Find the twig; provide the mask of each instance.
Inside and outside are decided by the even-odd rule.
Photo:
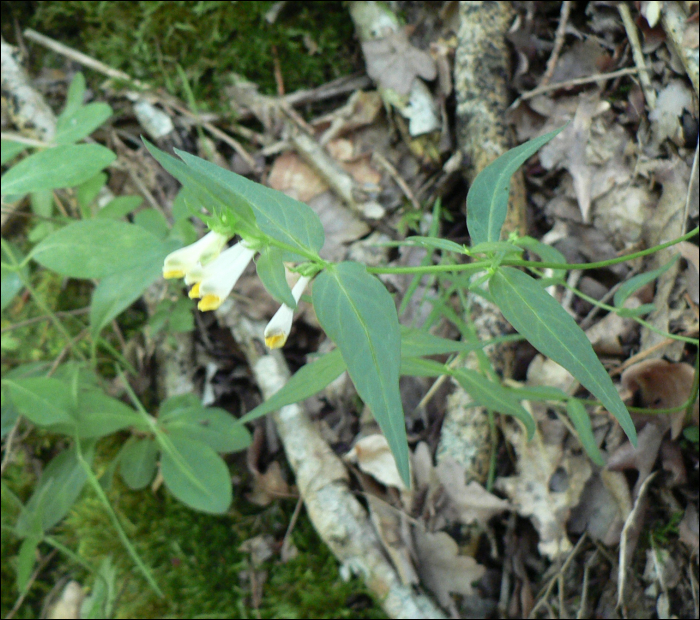
[[[571,2],[567,0],[562,2],[559,23],[555,35],[555,40],[552,52],[546,66],[546,70],[539,84],[540,87],[545,86],[549,83],[554,73],[559,56],[565,37],[571,6]]]
[[[682,235],[687,232],[687,228],[688,216],[690,205],[692,190],[695,179],[695,176],[698,170],[698,153],[700,146],[700,136],[696,141],[696,149],[694,155],[693,162],[687,189],[683,221]]]
[[[617,6],[622,19],[632,51],[634,61],[636,66],[639,71],[639,78],[647,105],[652,111],[656,106],[656,93],[651,83],[651,80],[647,71],[642,69],[645,65],[644,56],[642,51],[636,26],[632,18],[629,8],[626,3],[622,2]]]
[[[648,67],[636,68],[638,67],[630,67],[607,73],[598,74],[590,76],[563,81],[538,87],[521,95],[514,102],[510,107],[515,108],[519,102],[526,100],[547,92],[573,86],[583,85],[599,81],[612,79],[626,75],[635,74],[648,70]]]
[[[578,554],[583,542],[588,537],[585,532],[580,538],[575,546],[569,554],[559,570],[557,572],[550,580],[543,594],[538,597],[538,601],[530,611],[529,618],[534,618],[536,612],[540,606],[548,604],[548,600],[555,583],[557,583],[559,576],[563,575],[574,558]],[[560,614],[564,611],[560,609]]]
[[[28,39],[32,40],[55,52],[73,60],[85,66],[114,79],[125,81],[142,90],[149,90],[151,87],[147,84],[137,79],[133,78],[126,73],[111,67],[91,57],[41,34],[31,29],[24,30],[24,36]]]
[[[401,584],[399,576],[384,554],[382,546],[364,508],[349,490],[347,469],[321,436],[320,431],[301,406],[294,404],[283,407],[273,418],[289,463],[295,473],[299,493],[303,497],[309,517],[323,541],[343,564],[362,574],[369,588],[378,596],[385,611],[390,617],[425,618],[444,618],[443,613],[426,597]],[[216,312],[219,322],[229,328],[243,351],[263,395],[266,399],[283,387],[291,375],[280,351],[265,352],[263,345],[264,322],[247,320],[236,312],[233,302],[228,300]]]
[[[385,169],[401,190],[406,198],[410,201],[416,211],[421,211],[421,206],[411,189],[393,165],[382,155],[377,151],[372,152],[372,159]]]

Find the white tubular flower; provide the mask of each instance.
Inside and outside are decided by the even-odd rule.
[[[167,279],[180,278],[186,277],[191,271],[210,262],[218,256],[229,238],[217,232],[212,231],[194,243],[171,253],[165,258],[163,269],[163,277]]]
[[[198,306],[200,311],[216,310],[228,295],[255,254],[255,250],[250,248],[245,241],[242,241],[222,252],[217,258],[202,268],[197,268],[192,270],[186,280],[194,284],[189,293],[189,297],[200,299]]]
[[[283,347],[290,333],[293,319],[293,310],[284,303],[274,315],[266,327],[264,333],[265,344],[269,349],[274,349]],[[292,295],[297,303],[311,278],[303,276],[302,275],[292,289]]]

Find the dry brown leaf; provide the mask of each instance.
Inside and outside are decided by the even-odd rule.
[[[405,29],[399,29],[382,38],[362,42],[362,48],[366,63],[367,74],[383,88],[391,89],[402,95],[406,95],[410,92],[413,81],[417,76],[429,81],[435,79],[437,72],[436,65],[430,54],[415,47],[410,43]]]
[[[692,554],[697,557],[700,543],[699,530],[698,509],[690,502],[685,510],[685,514],[679,525],[679,539],[690,548]]]
[[[394,487],[400,489],[405,489],[394,458],[384,435],[380,434],[374,434],[359,439],[349,452],[343,457],[346,461],[357,464],[360,469],[386,486]]]
[[[246,499],[250,502],[259,506],[267,506],[272,502],[282,497],[289,497],[292,493],[290,487],[285,481],[282,475],[281,465],[276,461],[272,461],[265,473],[253,472],[253,488],[251,492],[246,494]]]
[[[607,468],[614,471],[636,469],[639,474],[632,497],[637,497],[640,487],[651,473],[658,454],[664,432],[659,426],[649,423],[638,434],[638,445],[635,449],[629,441],[620,446],[609,458],[607,462]]]
[[[671,363],[662,359],[649,359],[634,365],[625,370],[621,377],[622,386],[632,394],[639,392],[642,406],[654,409],[663,409],[677,407],[685,404],[690,397],[694,379],[694,368],[685,362]],[[685,418],[685,410],[671,416],[671,433],[672,439],[676,439],[683,430]]]
[[[649,113],[649,118],[652,122],[652,130],[657,149],[665,139],[671,139],[677,146],[683,146],[685,142],[684,134],[680,119],[684,110],[693,111],[693,97],[692,90],[683,82],[675,79],[665,86],[658,96],[655,109]]]
[[[443,487],[449,502],[445,510],[452,517],[450,521],[459,521],[467,526],[475,522],[485,527],[490,519],[495,515],[511,509],[510,503],[486,491],[478,482],[472,481],[466,485],[466,476],[464,467],[452,459],[447,458],[440,462],[436,469],[439,480]]]
[[[318,174],[295,153],[290,151],[282,154],[276,158],[266,183],[272,188],[283,192],[291,197],[303,202],[307,202],[328,189],[328,187]]]
[[[351,212],[333,192],[326,191],[307,203],[321,219],[325,233],[325,242],[321,252],[321,258],[332,261],[340,261],[345,259],[348,251],[346,245],[363,237],[370,231],[370,227]]]
[[[472,584],[483,576],[485,568],[477,563],[474,558],[466,556],[460,556],[458,545],[449,535],[443,532],[430,533],[425,531],[422,525],[418,524],[413,528],[415,547],[418,558],[417,567],[421,580],[433,593],[444,608],[454,610],[454,602],[449,594],[454,593],[469,596],[473,591]]]
[[[578,504],[585,485],[592,472],[589,460],[584,456],[564,455],[561,443],[545,443],[539,428],[530,442],[520,429],[509,426],[506,433],[518,456],[516,476],[501,478],[497,481],[497,487],[505,492],[518,514],[530,518],[540,537],[538,547],[541,553],[553,559],[571,550],[572,546],[566,534],[566,525],[571,509]]]
[[[581,534],[585,531],[590,536],[606,545],[611,546],[618,544],[624,523],[632,508],[632,501],[627,480],[623,473],[603,470],[591,476],[582,494],[580,503],[572,512],[568,525],[571,532]]]
[[[688,263],[688,267],[686,273],[686,282],[688,293],[694,303],[696,304],[700,303],[699,287],[698,280],[700,272],[700,249],[697,245],[684,241],[675,246],[680,252],[682,256]]]
[[[618,581],[618,597],[617,603],[620,607],[625,601],[627,581],[627,576],[638,540],[643,528],[645,515],[647,510],[649,489],[655,477],[655,473],[645,478],[642,482],[639,493],[632,511],[626,521],[622,533],[619,554]]]

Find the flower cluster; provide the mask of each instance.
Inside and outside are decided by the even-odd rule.
[[[228,240],[225,235],[212,231],[196,242],[169,254],[165,259],[163,267],[163,277],[167,279],[184,278],[185,284],[191,287],[188,297],[199,300],[198,307],[200,311],[217,310],[229,294],[257,251],[243,241],[223,250]],[[290,332],[293,318],[293,309],[283,303],[266,328],[264,334],[266,345],[271,349],[280,348],[285,344]],[[302,276],[292,289],[293,298],[298,302],[310,278]]]

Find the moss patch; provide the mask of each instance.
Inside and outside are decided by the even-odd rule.
[[[266,18],[276,2],[205,2],[201,1],[91,2],[63,1],[37,4],[31,22],[33,27],[89,54],[115,68],[122,69],[134,77],[164,88],[187,101],[186,92],[178,77],[177,64],[184,69],[198,103],[225,108],[225,101],[220,98],[222,87],[230,83],[230,73],[235,72],[256,83],[267,94],[275,94],[274,60],[277,56],[286,91],[317,86],[357,69],[359,60],[351,21],[341,2],[287,2],[271,24]]]

